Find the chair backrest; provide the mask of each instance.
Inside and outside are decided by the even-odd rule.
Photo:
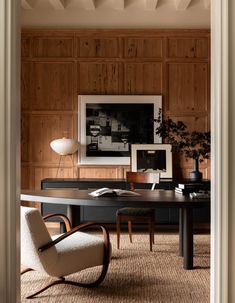
[[[38,209],[34,208],[26,207],[21,206],[21,264],[28,267],[36,270],[48,272],[52,265],[53,266],[56,261],[57,257],[57,252],[55,246],[42,253],[38,251],[38,248],[52,240]]]
[[[160,182],[160,174],[158,173],[146,172],[127,172],[126,175],[127,183],[129,181],[131,190],[134,190],[135,188],[135,183],[139,183],[152,184],[152,190],[156,187],[154,186]]]

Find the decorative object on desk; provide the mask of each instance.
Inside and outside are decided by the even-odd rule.
[[[180,183],[178,184],[178,188],[183,189],[205,189],[203,188],[207,189],[211,186],[207,185],[210,183],[208,182],[204,182],[206,183],[201,182],[197,183],[198,182],[186,182],[184,183]]]
[[[180,121],[175,122],[171,119],[162,120],[161,115],[161,111],[160,109],[158,118],[156,120],[159,124],[156,130],[156,134],[160,135],[164,139],[173,146],[175,152],[181,153],[185,155],[186,159],[191,158],[194,162],[194,169],[189,176],[192,181],[200,181],[202,178],[202,174],[199,170],[199,163],[210,157],[210,132],[188,131],[186,124],[184,122]]]
[[[131,170],[134,172],[142,172],[149,173],[147,172],[156,173],[160,173],[160,178],[172,178],[172,146],[169,144],[131,144]]]
[[[199,188],[194,188],[182,189],[178,187],[175,187],[175,192],[183,195],[188,195],[193,192],[196,192],[200,190]]]
[[[184,183],[179,183],[177,188],[176,186],[175,188],[175,192],[184,195],[188,195],[193,192],[201,192],[199,191],[208,192],[210,189],[210,183],[208,182],[186,182]]]
[[[78,141],[69,138],[63,137],[64,138],[56,139],[50,142],[50,145],[53,151],[60,155],[59,165],[57,170],[56,177],[57,178],[59,170],[60,169],[62,160],[64,160],[65,159],[62,157],[70,156],[75,153],[78,149],[79,145]],[[64,161],[62,167],[64,168]],[[63,170],[63,175],[64,173],[64,169]]]
[[[140,196],[140,194],[136,192],[128,190],[116,189],[105,188],[101,188],[101,189],[96,190],[88,194],[93,197],[94,197],[117,196],[129,196],[127,197],[136,196]]]
[[[194,189],[182,189],[178,187],[175,187],[175,193],[178,193],[184,195],[188,195],[196,190]]]
[[[199,170],[199,159],[197,158],[195,159],[193,159],[193,172],[192,170],[189,174],[189,178],[194,181],[197,181],[202,179],[202,174]]]
[[[79,133],[79,140],[81,145],[80,156],[80,164],[111,165],[130,165],[130,144],[136,143],[141,144],[161,143],[161,137],[156,134],[155,130],[158,125],[155,114],[158,113],[162,105],[162,97],[153,95],[96,95],[81,95],[79,98],[79,113],[80,117]]]
[[[210,192],[206,191],[204,192],[194,192],[190,193],[190,198],[195,199],[209,199],[210,197]]]

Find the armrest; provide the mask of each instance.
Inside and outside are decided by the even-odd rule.
[[[98,224],[94,222],[88,222],[75,227],[70,230],[54,240],[42,246],[37,250],[40,252],[42,252],[46,250],[60,242],[74,233],[78,231],[86,229],[92,226],[96,226],[100,227],[103,233],[104,240],[104,244],[106,248],[107,251],[109,251],[110,242],[109,238],[109,234],[107,229],[105,226]]]
[[[54,217],[58,217],[62,219],[64,221],[66,228],[66,232],[70,231],[72,227],[71,228],[71,223],[67,216],[66,216],[62,214],[57,213],[55,214],[49,214],[43,217],[44,222],[45,221],[50,218]]]

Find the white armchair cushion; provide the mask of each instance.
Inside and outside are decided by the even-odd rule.
[[[81,232],[77,232],[55,245],[56,250],[58,255],[57,261],[54,267],[49,274],[52,276],[63,276],[82,270],[86,268],[97,266],[103,264],[104,248],[104,244],[103,239],[97,236],[91,235]],[[59,236],[54,236],[51,238],[55,239]]]
[[[38,248],[39,248],[43,245],[52,241],[48,231],[38,210],[39,209],[25,207],[21,207],[21,264],[25,266],[39,271],[49,272],[51,267],[54,268],[56,262],[58,257],[55,247],[53,247],[42,254],[38,252]]]
[[[103,238],[81,232],[76,232],[55,245],[41,252],[37,251],[40,247],[52,241],[61,235],[52,237],[50,236],[43,220],[38,210],[34,208],[21,207],[21,264],[32,269],[45,272],[50,276],[59,277],[74,273],[87,268],[102,265],[104,256],[104,243]]]
[[[103,282],[108,270],[111,254],[111,246],[107,229],[102,225],[90,222],[76,227],[65,234],[52,237],[49,234],[40,212],[34,208],[21,207],[21,259],[22,265],[28,267],[20,273],[23,274],[31,269],[45,272],[50,276],[59,278],[49,284],[26,298],[32,298],[43,292],[50,287],[61,283],[87,287],[94,287]],[[94,281],[86,283],[71,281],[64,279],[64,277],[87,268],[95,267],[101,265],[101,270],[99,275]],[[103,234],[103,238],[96,236],[87,234],[79,231],[96,225],[101,229]],[[60,217],[64,217],[68,227],[70,229],[69,221],[66,217],[59,215]],[[49,215],[48,218],[54,215]]]

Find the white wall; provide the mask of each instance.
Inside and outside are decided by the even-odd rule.
[[[64,10],[55,10],[47,0],[41,0],[36,2],[35,7],[31,10],[22,9],[22,27],[61,27],[108,28],[210,28],[210,9],[205,9],[204,4],[204,0],[192,0],[191,3],[187,9],[182,11],[175,9],[175,0],[159,0],[156,10],[148,11],[144,9],[144,0],[126,1],[126,6],[124,10],[115,10],[111,5],[109,1],[97,1],[97,6],[95,10],[85,10],[79,2],[71,0]]]

